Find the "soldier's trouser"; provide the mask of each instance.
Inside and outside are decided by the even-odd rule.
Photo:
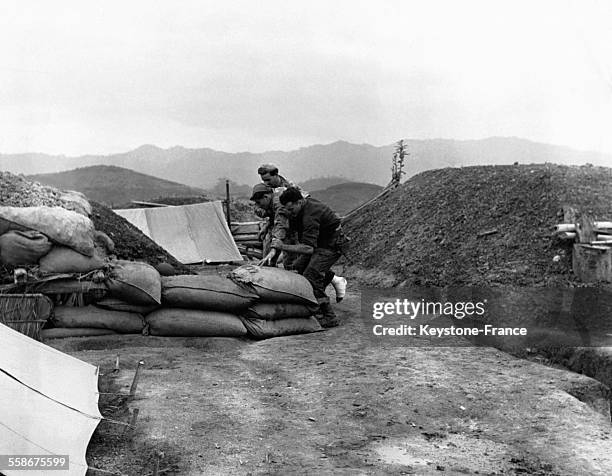
[[[329,303],[329,299],[325,292],[326,287],[330,284],[335,274],[331,271],[331,267],[337,262],[341,255],[341,251],[322,248],[315,248],[313,255],[300,255],[294,264],[294,269],[308,280],[312,286],[314,295],[319,303]]]

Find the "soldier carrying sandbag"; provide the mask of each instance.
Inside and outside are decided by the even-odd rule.
[[[290,187],[280,194],[279,200],[289,215],[290,228],[297,232],[297,244],[287,244],[276,238],[272,238],[271,247],[280,251],[294,253],[297,257],[290,265],[286,264],[286,268],[293,269],[306,278],[311,284],[322,314],[319,320],[323,327],[333,327],[338,325],[338,321],[325,292],[326,287],[331,283],[335,275],[330,268],[335,264],[342,254],[342,249],[345,239],[342,231],[340,219],[328,206],[311,197],[304,198],[298,188]]]
[[[263,244],[263,256],[268,258],[264,259],[263,265],[277,266],[277,261],[288,263],[295,261],[296,257],[290,251],[284,251],[282,259],[279,259],[279,253],[270,253],[272,239],[280,240],[287,245],[293,245],[298,243],[297,231],[289,225],[289,214],[284,206],[280,201],[280,195],[288,188],[296,188],[304,200],[311,196],[292,182],[279,174],[278,167],[273,164],[263,164],[257,170],[263,183],[255,184],[251,198],[256,204],[256,213],[263,218],[268,218],[268,223],[260,233],[260,238]],[[336,302],[341,302],[345,295],[347,282],[345,278],[337,275],[329,269],[326,281],[334,287],[336,295]]]

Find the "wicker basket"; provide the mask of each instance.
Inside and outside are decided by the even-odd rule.
[[[47,297],[42,294],[0,294],[0,322],[17,331],[37,340],[40,340],[40,331],[44,323],[50,318],[53,307],[52,301]]]

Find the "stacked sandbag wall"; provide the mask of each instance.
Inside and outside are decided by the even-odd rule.
[[[55,336],[77,336],[104,333],[140,333],[144,327],[144,319],[139,313],[132,315],[115,311],[131,311],[127,309],[99,309],[91,304],[105,295],[108,291],[105,284],[115,243],[106,235],[94,229],[90,216],[92,209],[85,196],[77,192],[62,192],[31,185],[34,191],[31,195],[24,196],[14,193],[3,196],[2,203],[18,206],[0,206],[0,257],[5,285],[2,292],[9,295],[17,295],[35,291],[49,296],[52,309],[45,325],[54,325],[54,328],[43,329],[40,334],[44,338]],[[89,294],[90,290],[96,290],[85,301],[82,294]],[[11,178],[2,174],[3,180],[9,183]],[[21,267],[24,271],[12,274]]]
[[[317,302],[309,282],[303,276],[278,268],[244,265],[230,272],[230,278],[242,286],[246,286],[258,295],[259,301],[253,304],[247,309],[240,313],[240,318],[246,328],[249,335],[255,338],[260,339],[320,331],[323,330],[313,314],[317,307]]]
[[[322,329],[313,314],[317,307],[311,286],[303,276],[280,269],[245,265],[234,270],[227,276],[215,275],[189,275],[161,276],[156,269],[146,263],[117,260],[111,262],[107,280],[108,294],[92,306],[80,307],[58,307],[54,321],[56,327],[65,331],[55,330],[49,333],[50,337],[71,331],[70,335],[100,335],[107,332],[122,333],[142,333],[146,335],[173,337],[237,337],[248,336],[258,339],[321,331]]]
[[[107,291],[101,299],[88,306],[57,306],[52,321],[56,328],[69,329],[62,332],[57,331],[47,333],[47,337],[65,336],[100,335],[99,331],[109,331],[122,334],[141,334],[145,328],[145,316],[156,309],[161,305],[161,278],[157,270],[147,263],[122,260],[111,260],[108,264],[105,282]]]
[[[238,315],[258,299],[257,294],[235,283],[225,276],[213,275],[177,275],[161,277],[161,295],[162,307],[146,316],[147,330],[148,334],[159,336],[217,336],[240,337],[247,334],[246,329]]]
[[[51,322],[56,328],[45,331],[43,336],[96,335],[103,333],[141,333],[158,336],[223,336],[265,338],[322,330],[312,314],[317,305],[311,287],[305,278],[285,270],[247,265],[237,268],[227,276],[213,275],[193,275],[161,276],[157,269],[147,263],[110,259],[113,247],[112,240],[94,229],[92,222],[86,214],[89,207],[75,199],[72,203],[79,211],[68,210],[58,206],[0,207],[0,260],[5,266],[26,267],[40,277],[73,276],[80,287],[86,280],[85,276],[94,272],[102,293],[89,302],[57,302]]]

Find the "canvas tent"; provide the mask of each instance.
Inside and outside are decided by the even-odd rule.
[[[233,239],[225,218],[220,201],[214,201],[189,205],[131,209],[113,210],[118,214],[126,219],[159,245],[166,250],[180,262],[184,264],[226,262],[243,260]]]
[[[33,475],[58,474],[74,476],[86,474],[87,466],[85,455],[90,438],[102,417],[98,409],[98,369],[93,366],[38,342],[0,323],[0,403],[0,455],[69,455],[69,471],[32,470],[17,470],[1,469],[6,476],[29,474]]]

